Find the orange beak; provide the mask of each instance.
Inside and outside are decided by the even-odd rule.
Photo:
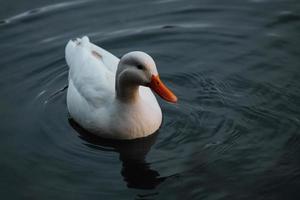
[[[150,84],[149,85],[150,88],[160,96],[160,97],[169,102],[175,103],[177,102],[177,98],[170,89],[167,88],[160,79],[158,75],[152,75]]]

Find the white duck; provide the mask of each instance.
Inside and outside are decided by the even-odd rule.
[[[93,133],[102,137],[116,139],[133,139],[147,136],[155,132],[160,126],[162,119],[162,113],[159,105],[151,89],[164,99],[175,104],[177,97],[163,84],[159,78],[155,63],[149,55],[143,52],[136,51],[125,54],[120,60],[109,52],[89,42],[89,38],[85,36],[83,38],[68,42],[65,51],[67,63],[69,67],[69,84],[67,94],[67,107],[72,118],[84,128]]]

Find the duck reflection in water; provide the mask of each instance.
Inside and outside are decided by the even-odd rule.
[[[121,173],[129,188],[144,189],[154,189],[168,177],[160,177],[160,174],[156,171],[150,168],[150,164],[145,161],[146,157],[152,146],[155,142],[157,134],[153,134],[147,137],[131,140],[114,140],[101,138],[92,134],[81,128],[74,120],[70,119],[69,120],[70,125],[81,135],[79,137],[88,142],[87,146],[98,149],[104,151],[114,151],[119,153],[120,157],[119,157],[122,162],[122,168]]]

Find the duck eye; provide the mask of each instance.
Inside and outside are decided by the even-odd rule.
[[[143,69],[143,65],[139,64],[137,66],[138,69],[142,70]]]

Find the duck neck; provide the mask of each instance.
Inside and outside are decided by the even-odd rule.
[[[136,102],[139,98],[139,85],[134,84],[127,81],[126,78],[121,75],[116,77],[115,89],[116,91],[116,98],[122,102],[128,103],[132,103]]]

